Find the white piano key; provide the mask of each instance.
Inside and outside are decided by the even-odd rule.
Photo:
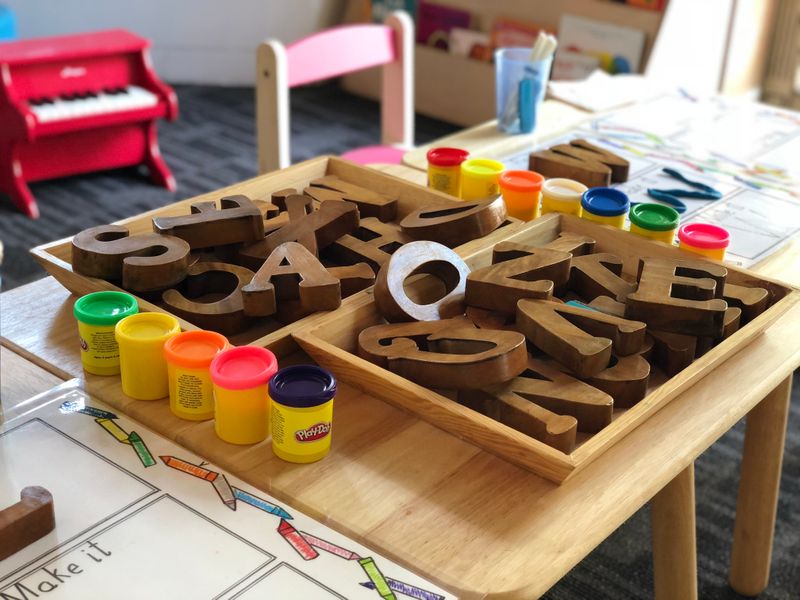
[[[123,93],[116,94],[98,93],[96,97],[68,99],[58,98],[51,104],[43,104],[30,107],[40,123],[79,118],[97,115],[152,107],[158,103],[158,96],[138,86],[128,86]]]

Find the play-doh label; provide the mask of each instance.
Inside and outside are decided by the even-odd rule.
[[[297,442],[311,442],[319,440],[329,435],[332,426],[331,422],[319,422],[305,429],[295,431],[294,436]]]

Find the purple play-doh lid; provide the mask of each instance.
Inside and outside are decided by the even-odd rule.
[[[271,379],[269,383],[269,394],[272,400],[282,405],[298,408],[311,408],[325,403],[333,399],[336,393],[336,381],[333,375],[326,370],[315,365],[295,365],[280,369]]]

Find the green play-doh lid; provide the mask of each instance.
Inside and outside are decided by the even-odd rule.
[[[73,311],[76,319],[84,323],[92,325],[112,326],[122,319],[138,312],[138,305],[135,297],[127,293],[114,291],[102,291],[84,295],[75,302]]]
[[[640,203],[632,207],[629,213],[629,218],[632,223],[643,229],[653,231],[669,231],[677,228],[679,224],[679,213],[671,207],[665,205],[652,203]]]

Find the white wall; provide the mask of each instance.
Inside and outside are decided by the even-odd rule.
[[[26,38],[122,27],[148,38],[153,42],[152,54],[157,72],[163,80],[174,83],[209,83],[227,85],[250,85],[254,83],[255,53],[258,42],[270,37],[278,38],[285,43],[337,23],[343,10],[343,0],[2,0],[16,13],[19,36]]]

